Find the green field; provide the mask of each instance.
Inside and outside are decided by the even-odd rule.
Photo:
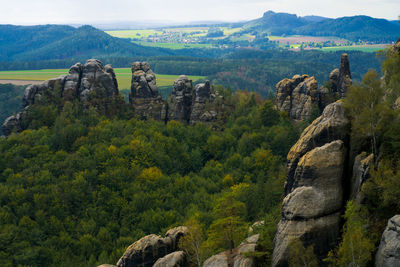
[[[45,80],[58,77],[58,76],[68,74],[69,69],[44,69],[42,70],[34,70],[12,71],[0,71],[0,79],[7,80]],[[114,70],[117,78],[118,84],[120,90],[130,88],[131,80],[131,68],[115,68]],[[174,81],[180,76],[178,75],[172,75],[156,74],[157,84],[160,87],[169,86],[173,85]],[[203,76],[188,76],[189,79],[195,81],[206,78]]]
[[[357,51],[368,52],[372,52],[372,53],[385,49],[386,45],[357,45],[355,46],[344,46],[328,47],[324,47],[323,46],[322,51],[328,52],[333,51],[341,51],[339,50],[348,51],[352,51],[356,50]]]
[[[143,46],[158,47],[171,49],[175,49],[194,48],[211,48],[214,46],[211,44],[195,44],[175,43],[162,43],[156,42],[158,43],[153,42],[137,41],[133,42],[135,43]]]

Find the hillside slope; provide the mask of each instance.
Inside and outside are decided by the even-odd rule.
[[[8,25],[0,25],[0,61],[25,61],[63,59],[73,58],[82,56],[89,57],[112,56],[153,56],[170,55],[172,52],[168,49],[144,47],[119,38],[112,37],[102,31],[90,26],[84,26],[77,28],[61,25],[20,26]]]

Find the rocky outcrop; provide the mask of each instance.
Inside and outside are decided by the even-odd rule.
[[[188,265],[185,253],[182,251],[177,251],[167,255],[162,258],[158,259],[153,266],[154,267],[184,267],[188,266]]]
[[[288,266],[289,241],[295,238],[301,239],[305,247],[314,244],[316,255],[321,259],[325,257],[329,250],[335,246],[340,232],[341,211],[344,204],[344,183],[349,131],[349,121],[346,117],[342,102],[338,101],[327,106],[321,116],[312,122],[303,132],[300,138],[288,153],[287,179],[285,185],[285,195],[282,206],[282,218],[278,225],[274,241],[273,266]]]
[[[345,52],[341,57],[341,61],[337,83],[337,92],[342,99],[346,94],[348,90],[352,83],[350,68],[349,59],[348,61],[348,56]]]
[[[129,99],[135,113],[142,119],[153,119],[163,121],[167,121],[167,106],[166,102],[162,99],[158,92],[158,88],[156,84],[156,79],[155,75],[150,68],[150,65],[146,62],[133,62],[131,70],[132,70],[132,74],[131,91]]]
[[[216,96],[211,90],[210,82],[206,81],[205,83],[197,84],[195,87],[193,92],[192,105],[190,117],[190,124],[194,124],[198,122],[211,122],[217,118],[217,112],[213,110],[208,109],[207,106],[208,103],[212,103]]]
[[[230,251],[225,251],[211,257],[204,262],[203,267],[221,267],[226,266],[226,267],[230,266],[237,267],[252,267],[256,266],[256,260],[252,257],[245,254],[257,251],[257,243],[259,239],[259,234],[256,234],[249,237],[241,243],[238,247],[234,249],[232,254],[230,254]],[[232,265],[229,264],[231,261]]]
[[[103,67],[103,63],[95,59],[89,59],[84,65],[77,63],[70,68],[68,75],[64,75],[57,78],[51,79],[37,85],[30,85],[25,90],[22,102],[22,111],[16,115],[10,117],[3,123],[3,133],[7,136],[14,130],[18,132],[24,130],[25,126],[22,122],[25,115],[29,107],[34,104],[39,103],[45,96],[48,101],[53,101],[56,103],[61,99],[64,101],[72,101],[76,99],[83,102],[85,106],[91,105],[90,100],[95,97],[101,97],[105,110],[113,97],[119,95],[118,86],[113,69],[110,64]]]
[[[376,257],[375,266],[378,267],[400,267],[400,215],[397,215],[388,220],[388,224],[382,236],[379,247]]]
[[[367,155],[366,153],[361,153],[355,157],[353,168],[353,176],[351,186],[351,193],[350,198],[356,200],[356,202],[361,204],[364,200],[364,196],[362,192],[361,193],[362,186],[367,180],[370,177],[369,172],[371,166],[372,166],[374,159],[374,154]]]
[[[289,115],[289,117],[295,120],[306,120],[310,118],[312,110],[314,104],[318,105],[318,85],[316,80],[314,76],[310,77],[307,75],[296,75],[289,79],[285,79],[279,82],[276,86],[276,106],[279,111],[286,111]]]
[[[172,120],[181,121],[188,123],[190,120],[190,116],[192,108],[192,98],[193,88],[192,81],[188,79],[185,75],[181,75],[174,83],[173,89],[168,106],[168,120]]]
[[[117,263],[117,267],[134,267],[138,266],[145,267],[149,266],[150,267],[159,259],[177,250],[179,239],[187,233],[187,227],[181,226],[169,230],[164,238],[153,234],[146,236],[129,246],[124,253]]]

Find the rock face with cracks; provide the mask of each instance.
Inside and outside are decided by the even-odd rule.
[[[314,245],[316,255],[321,259],[335,246],[340,233],[341,211],[344,205],[344,187],[345,169],[348,152],[349,121],[346,117],[342,102],[338,101],[327,106],[321,116],[312,122],[303,132],[300,138],[288,153],[287,179],[285,185],[285,195],[282,206],[282,218],[277,227],[277,231],[274,240],[274,246],[272,266],[288,266],[289,252],[289,244],[291,240],[297,238],[301,240],[304,246]]]
[[[279,111],[284,111],[288,113],[290,118],[297,120],[306,120],[310,118],[312,111],[314,105],[318,105],[318,85],[316,80],[314,76],[310,77],[307,75],[294,75],[291,80],[287,78],[279,82],[276,86],[276,106]]]
[[[142,119],[153,119],[163,121],[167,121],[167,106],[166,102],[162,99],[158,92],[158,88],[156,84],[156,79],[155,75],[147,62],[134,62],[131,69],[132,73],[131,92],[129,98],[131,104],[133,108],[135,113]]]
[[[170,100],[168,104],[168,120],[172,120],[181,121],[188,123],[190,120],[190,116],[192,108],[192,98],[193,88],[192,81],[188,79],[184,74],[177,79],[174,83],[172,94]]]

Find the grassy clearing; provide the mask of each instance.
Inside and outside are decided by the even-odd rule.
[[[60,76],[68,74],[68,69],[45,69],[41,70],[34,70],[12,71],[0,71],[0,80],[26,80],[37,81],[46,80]],[[130,88],[131,80],[131,68],[115,68],[114,71],[115,71],[120,91],[121,90]],[[178,75],[172,75],[156,74],[157,81],[157,85],[160,87],[169,86],[173,85],[174,81],[180,76]],[[188,76],[189,79],[195,81],[206,78],[203,76]]]
[[[344,46],[328,47],[324,47],[323,46],[322,51],[326,52],[335,51],[341,51],[339,50],[348,51],[353,51],[355,50],[365,52],[369,52],[373,53],[386,48],[386,45],[360,45],[356,46]]]
[[[175,43],[167,43],[151,42],[139,41],[133,42],[135,43],[144,46],[157,47],[173,49],[195,48],[211,48],[214,46],[211,44],[195,44]]]

